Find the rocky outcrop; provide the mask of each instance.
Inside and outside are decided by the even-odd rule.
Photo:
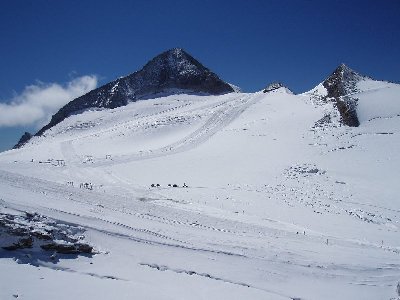
[[[62,224],[35,213],[27,213],[24,215],[16,215],[0,213],[0,248],[9,251],[25,251],[30,257],[39,255],[43,258],[47,257],[40,255],[40,251],[51,251],[48,257],[50,259],[54,258],[54,253],[67,254],[91,254],[94,248],[82,240],[82,229],[71,225]]]
[[[358,99],[352,95],[358,92],[357,83],[366,78],[368,78],[359,74],[345,65],[346,64],[342,64],[322,83],[327,92],[326,101],[334,101],[337,108],[341,116],[342,123],[348,126],[355,127],[360,125],[356,111]]]
[[[47,130],[56,125],[71,115],[80,113],[86,109],[95,108],[114,108],[124,106],[131,102],[147,98],[154,98],[161,95],[179,93],[185,92],[215,95],[234,92],[234,88],[225,82],[182,49],[176,48],[160,54],[147,63],[142,69],[130,75],[118,79],[96,89],[70,102],[59,110],[52,118],[50,122],[36,133],[37,137],[41,135]]]
[[[47,251],[54,251],[58,253],[65,254],[75,254],[84,253],[88,254],[92,253],[93,248],[90,246],[86,244],[76,243],[72,243],[66,244],[53,242],[51,243],[41,245],[41,248]]]
[[[263,88],[263,93],[267,93],[281,88],[284,88],[287,93],[293,94],[293,93],[287,86],[280,82],[272,82],[274,83],[270,83],[264,90]]]
[[[18,142],[13,148],[13,149],[17,149],[22,147],[24,145],[30,140],[32,136],[29,132],[25,132],[22,136]]]

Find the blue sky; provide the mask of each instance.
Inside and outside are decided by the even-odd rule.
[[[2,1],[0,8],[0,113],[3,105],[42,102],[39,108],[45,116],[36,116],[34,110],[7,110],[0,115],[0,151],[11,147],[25,130],[35,132],[47,114],[51,113],[68,97],[87,90],[139,69],[151,58],[163,51],[175,47],[182,47],[225,80],[239,86],[245,91],[258,91],[271,81],[282,81],[296,92],[308,91],[332,72],[342,61],[362,73],[378,79],[384,79],[398,82],[400,75],[400,0],[367,1],[315,1],[311,0],[241,1],[196,0],[176,1],[71,1],[15,0]],[[52,92],[63,98],[52,103]]]

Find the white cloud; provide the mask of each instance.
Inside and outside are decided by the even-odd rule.
[[[39,83],[35,85],[28,85],[21,93],[16,95],[8,101],[0,101],[0,127],[27,126],[33,126],[38,127],[42,126],[50,120],[51,116],[59,110],[63,106],[72,100],[96,88],[98,83],[98,78],[94,75],[88,75],[86,76],[78,77],[63,85],[56,83]]]

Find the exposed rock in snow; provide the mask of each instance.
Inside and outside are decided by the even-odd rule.
[[[29,258],[35,255],[40,255],[44,260],[47,257],[40,253],[44,250],[64,254],[77,254],[84,253],[88,254],[92,253],[93,248],[81,240],[83,230],[74,226],[63,224],[59,224],[45,217],[35,213],[27,213],[24,215],[17,215],[0,213],[0,248],[9,251],[13,251],[26,249]],[[49,254],[46,259],[52,259]]]
[[[263,91],[263,93],[267,93],[278,89],[283,88],[285,92],[290,93],[288,94],[293,94],[293,92],[286,86],[282,83],[278,82],[273,82],[275,83],[270,83]]]
[[[13,148],[13,149],[17,149],[21,147],[27,143],[31,138],[32,136],[29,132],[25,132],[22,136],[18,142]]]
[[[344,64],[340,64],[331,75],[320,84],[308,93],[316,104],[324,104],[332,101],[340,114],[341,122],[345,125],[353,127],[359,126],[360,124],[357,114],[357,105],[358,99],[355,95],[360,91],[357,86],[361,82],[365,80],[373,80],[368,77],[361,75]]]
[[[337,108],[340,112],[343,124],[350,126],[355,127],[359,126],[359,122],[356,109],[358,99],[351,96],[359,91],[357,88],[357,83],[368,78],[359,74],[345,65],[346,64],[342,64],[323,82],[323,86],[327,89],[327,99],[330,100],[335,101]]]

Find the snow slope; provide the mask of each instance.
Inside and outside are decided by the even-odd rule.
[[[20,263],[26,250],[15,254],[0,249],[0,299],[13,299],[15,294],[22,299],[54,298],[63,299],[221,299],[397,299],[396,287],[400,279],[400,244],[399,231],[400,209],[398,180],[400,165],[400,120],[399,85],[365,80],[359,86],[357,111],[360,127],[341,126],[338,113],[332,103],[316,103],[311,93],[293,95],[282,88],[266,93],[234,93],[218,96],[174,95],[141,101],[110,110],[93,110],[69,117],[39,137],[34,137],[24,148],[0,153],[0,212],[14,214],[36,212],[59,222],[83,227],[85,239],[97,250],[94,256],[60,257],[56,263],[42,259],[26,264]],[[79,188],[81,183],[90,183],[94,189]],[[314,93],[325,93],[321,85]]]

